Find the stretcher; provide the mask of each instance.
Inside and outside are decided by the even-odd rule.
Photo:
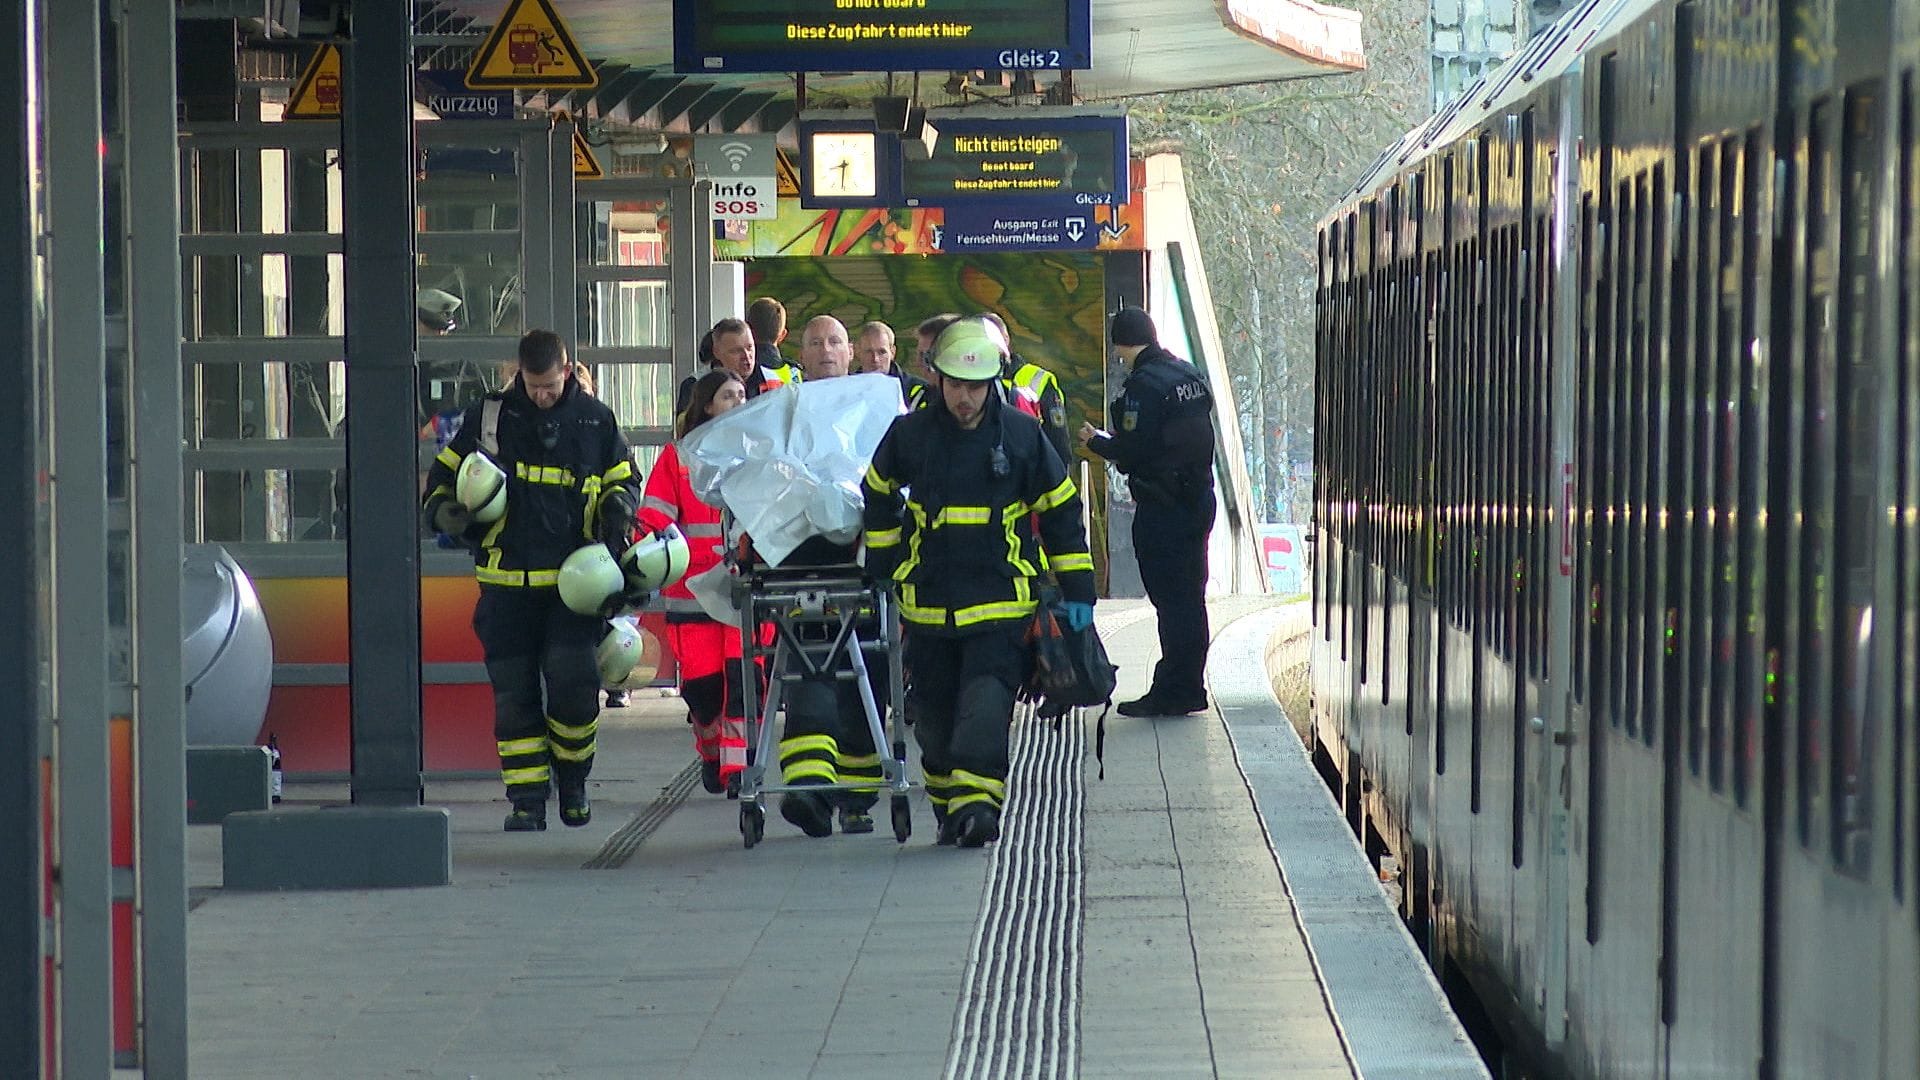
[[[775,568],[756,561],[733,566],[732,586],[747,664],[766,661],[767,691],[762,701],[756,679],[744,679],[744,709],[750,758],[741,779],[739,825],[745,847],[752,848],[764,837],[766,796],[794,792],[873,791],[873,782],[797,785],[779,783],[779,715],[787,685],[809,677],[830,676],[836,680],[853,682],[883,773],[880,788],[890,796],[890,817],[895,840],[904,843],[912,833],[909,793],[914,786],[908,778],[900,623],[891,592],[855,564]],[[887,718],[883,721],[867,664],[867,656],[884,656],[887,667]],[[757,627],[773,626],[773,644],[761,645]]]

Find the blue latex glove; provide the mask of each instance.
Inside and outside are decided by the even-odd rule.
[[[1076,632],[1084,631],[1094,623],[1094,604],[1086,602],[1067,601],[1062,604],[1059,613],[1069,630]]]

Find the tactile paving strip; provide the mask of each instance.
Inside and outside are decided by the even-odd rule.
[[[973,945],[945,1075],[950,1078],[1071,1077],[1077,1073],[1084,889],[1082,857],[1084,724],[1077,711],[1058,726],[1023,713],[1013,725],[1008,798]]]
[[[610,835],[599,851],[582,865],[582,869],[614,869],[624,866],[648,836],[657,830],[688,797],[699,778],[701,768],[699,760],[695,759],[676,775],[653,801],[631,820]]]

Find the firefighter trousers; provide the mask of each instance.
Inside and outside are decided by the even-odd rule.
[[[864,812],[875,804],[883,777],[882,765],[855,682],[824,673],[789,681],[782,691],[786,719],[780,746],[783,779],[787,783],[872,783],[872,787],[835,793],[835,804],[856,812]],[[890,684],[885,653],[865,653],[864,660],[883,731],[887,719]],[[859,625],[859,637],[871,643],[878,635],[878,625]],[[798,659],[787,660],[787,671],[803,670]],[[818,629],[824,638],[827,628],[806,627],[802,633]],[[837,667],[844,669],[847,661],[840,656]]]
[[[1027,676],[1028,653],[1024,638],[1026,619],[992,623],[978,631],[957,637],[929,633],[916,627],[907,639],[906,663],[913,673],[908,692],[927,790],[937,820],[978,802],[999,812],[1005,801],[1011,719],[1017,691]]]
[[[578,615],[566,607],[553,587],[482,587],[472,622],[483,648],[495,702],[495,731],[503,778],[510,800],[545,801],[551,779],[564,787],[583,786],[591,768],[595,751],[600,682],[595,653],[603,623],[596,617]]]

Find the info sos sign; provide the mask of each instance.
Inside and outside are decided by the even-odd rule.
[[[778,217],[776,178],[772,177],[752,177],[748,178],[731,178],[713,183],[709,196],[710,214],[717,219],[754,220],[772,220]]]

